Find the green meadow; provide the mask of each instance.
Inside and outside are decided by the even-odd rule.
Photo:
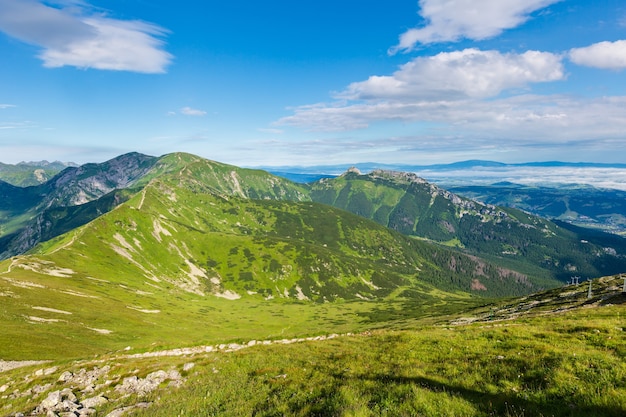
[[[111,368],[108,378],[113,381],[103,393],[109,400],[96,414],[105,416],[111,411],[140,404],[148,408],[132,408],[129,415],[142,416],[555,416],[623,416],[626,411],[626,342],[624,320],[626,299],[617,276],[595,281],[592,298],[587,299],[587,286],[566,287],[519,299],[507,299],[481,306],[457,305],[455,314],[450,314],[450,308],[430,307],[435,317],[406,311],[402,319],[374,324],[357,323],[363,316],[362,305],[329,303],[318,307],[316,319],[293,306],[282,309],[283,314],[302,314],[301,322],[285,333],[269,331],[283,321],[278,315],[248,304],[267,324],[265,335],[281,337],[291,334],[312,334],[323,331],[316,321],[324,324],[328,332],[351,328],[361,331],[327,340],[253,346],[234,351],[217,351],[158,357],[127,357],[136,349],[100,354],[92,358],[59,361],[0,373],[0,385],[9,384],[11,390],[23,391],[38,385],[51,384],[53,389],[63,389],[67,385],[57,379],[62,371],[78,372],[107,365]],[[121,396],[114,387],[130,376],[144,377],[155,370],[178,370],[185,382],[177,388],[165,383],[150,393]],[[13,399],[3,410],[32,410],[45,395]],[[57,366],[54,374],[47,376],[35,370]],[[254,333],[252,323],[239,325],[242,331]],[[332,322],[332,317],[341,317],[352,325]]]

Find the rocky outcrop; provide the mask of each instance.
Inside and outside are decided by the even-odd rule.
[[[130,187],[150,170],[159,158],[136,153],[129,153],[100,164],[86,164],[76,168],[69,168],[63,171],[46,184],[47,192],[44,202],[45,206],[71,206],[83,204],[101,197],[116,189],[122,189]]]
[[[74,372],[67,370],[60,373],[55,384],[36,385],[26,391],[22,392],[15,390],[10,394],[1,396],[1,400],[11,400],[23,397],[29,397],[36,398],[42,395],[46,395],[33,410],[28,413],[15,413],[10,415],[16,417],[36,416],[59,417],[80,417],[97,415],[98,411],[109,404],[115,404],[123,398],[133,396],[139,399],[160,387],[176,388],[181,386],[185,381],[180,372],[175,369],[155,371],[142,378],[135,375],[124,377],[115,374],[110,365],[96,366],[91,369],[82,368]],[[111,417],[120,416],[135,408],[147,408],[151,403],[139,402],[134,405],[117,408],[110,412],[107,416]],[[58,367],[37,370],[27,378],[47,377],[58,371]],[[185,373],[191,369],[193,364],[185,364],[182,369]],[[9,385],[3,385],[2,393],[9,389]],[[53,389],[60,385],[64,387],[60,389]]]
[[[51,392],[40,404],[35,410],[33,414],[37,415],[40,414],[48,414],[46,415],[62,413],[74,413],[83,416],[93,414],[96,410],[86,411],[88,410],[79,403],[76,396],[71,389],[67,388],[65,389]]]
[[[135,376],[128,377],[123,380],[122,384],[116,386],[114,390],[124,395],[135,394],[140,395],[144,395],[154,390],[166,381],[170,381],[168,386],[173,387],[179,387],[182,383],[182,378],[180,373],[175,370],[166,371],[160,370],[149,374],[144,378],[139,378]]]

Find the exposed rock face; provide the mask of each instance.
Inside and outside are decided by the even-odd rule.
[[[68,388],[59,391],[55,391],[49,394],[34,411],[31,415],[62,416],[82,417],[92,415],[96,413],[95,407],[97,407],[107,403],[108,401],[105,397],[101,396],[86,399],[80,402],[70,389]]]
[[[70,206],[83,204],[103,196],[116,189],[128,188],[147,173],[157,160],[157,158],[137,153],[129,153],[100,164],[88,164],[75,168],[68,168],[53,178],[46,186],[51,190],[46,197],[46,205]]]
[[[158,160],[158,158],[137,153],[128,153],[101,164],[88,164],[78,167],[68,167],[49,181],[39,186],[24,188],[11,186],[7,184],[0,184],[0,198],[4,197],[11,200],[6,208],[14,209],[18,207],[20,211],[32,213],[33,217],[21,230],[12,236],[3,236],[0,229],[0,260],[26,252],[40,242],[46,240],[66,231],[55,224],[58,216],[53,213],[60,208],[80,206],[102,198],[102,203],[98,207],[86,208],[78,215],[83,221],[78,223],[83,224],[124,202],[117,194],[106,199],[106,196],[116,190],[121,190],[132,186],[147,174]],[[0,211],[4,206],[0,200]]]
[[[108,402],[107,398],[101,395],[97,395],[99,396],[83,399],[81,402],[84,408],[94,408],[94,409]]]

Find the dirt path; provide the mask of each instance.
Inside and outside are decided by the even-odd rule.
[[[2,372],[17,368],[28,366],[41,364],[46,363],[51,361],[6,361],[0,360],[0,372]]]

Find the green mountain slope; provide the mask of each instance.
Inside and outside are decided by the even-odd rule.
[[[569,230],[550,221],[513,209],[500,208],[466,199],[439,188],[412,174],[387,171],[374,171],[366,176],[352,170],[337,178],[320,180],[311,185],[311,198],[315,201],[335,206],[374,220],[379,223],[410,236],[417,236],[444,244],[456,246],[467,251],[523,271],[528,267],[539,268],[553,277],[564,281],[574,275],[594,277],[626,271],[626,240],[609,235],[598,233],[588,239],[584,238],[579,231]]]
[[[0,180],[15,186],[22,187],[35,186],[44,183],[69,166],[73,166],[73,164],[68,164],[60,162],[52,162],[42,161],[40,162],[23,162],[15,165],[0,163]]]
[[[611,189],[602,189],[586,185],[575,185],[561,184],[557,186],[536,186],[516,184],[508,182],[501,182],[489,185],[478,185],[456,186],[448,189],[454,192],[470,198],[490,204],[517,208],[543,217],[565,221],[575,225],[593,228],[626,236],[626,191]]]
[[[273,175],[261,170],[246,169],[205,159],[194,155],[183,153],[174,153],[160,157],[154,166],[136,185],[141,186],[147,184],[150,180],[166,175],[170,176],[176,184],[193,190],[197,192],[205,192],[226,197],[233,196],[247,199],[305,201],[309,200],[307,187]]]
[[[621,260],[617,235],[607,248],[593,243],[606,238],[600,233],[554,224],[525,214],[468,201],[405,174],[377,173],[375,177],[352,173],[307,188],[259,171],[242,169],[182,153],[157,158],[131,153],[105,167],[95,165],[65,172],[46,190],[34,186],[21,194],[15,187],[0,183],[2,214],[31,228],[30,212],[49,229],[32,235],[45,242],[0,263],[0,397],[3,412],[70,412],[91,407],[98,414],[137,412],[146,415],[251,414],[284,415],[539,415],[624,415],[624,341],[620,319],[624,303],[618,276],[593,282],[593,298],[587,299],[585,285],[556,289],[539,296],[484,305],[488,300],[474,295],[512,295],[532,292],[543,286],[557,287],[552,260],[577,266],[581,247],[595,251],[587,261],[599,270],[607,260]],[[2,372],[3,360],[52,359],[54,363]],[[497,264],[475,256],[480,249],[490,254]],[[313,201],[323,199],[359,214]],[[542,253],[551,256],[539,263],[532,257]],[[341,332],[345,337],[311,337]],[[518,319],[531,310],[536,317]],[[583,307],[604,307],[599,313]],[[454,320],[441,318],[454,312]],[[493,324],[502,319],[519,321]]]
[[[150,170],[157,158],[131,152],[101,164],[88,164],[78,167],[69,167],[44,184],[31,187],[11,187],[7,184],[0,183],[0,228],[0,259],[5,259],[11,256],[26,252],[37,244],[87,222],[106,212],[127,199],[128,193],[118,192],[132,186]],[[97,200],[106,196],[101,202]]]
[[[69,168],[47,183],[37,187],[18,188],[0,182],[0,194],[5,197],[0,204],[1,225],[0,234],[0,259],[25,252],[37,244],[86,223],[111,210],[153,182],[168,178],[168,186],[221,197],[257,201],[307,201],[312,200],[347,210],[405,234],[456,247],[476,256],[489,259],[504,268],[517,271],[522,280],[528,277],[537,285],[544,285],[552,278],[566,280],[573,275],[593,277],[626,269],[624,240],[597,234],[591,237],[522,212],[483,204],[462,198],[426,182],[411,174],[376,170],[367,176],[351,171],[338,178],[321,180],[309,186],[294,183],[259,170],[244,169],[204,159],[193,155],[178,153],[156,158],[134,153],[121,156],[103,164],[90,164],[77,168]],[[502,293],[510,282],[506,279],[497,292]],[[482,288],[482,284],[477,282],[473,288]],[[488,292],[496,289],[491,285]]]
[[[75,168],[68,168],[46,183],[36,187],[19,188],[0,181],[0,259],[26,252],[38,243],[49,239],[88,222],[125,201],[134,193],[139,191],[153,179],[168,174],[179,174],[180,184],[200,192],[209,192],[226,196],[231,195],[255,199],[286,199],[298,201],[307,199],[306,188],[258,170],[248,170],[203,159],[193,155],[178,153],[157,158],[132,152],[101,164],[88,164]]]
[[[388,303],[404,309],[409,299],[414,314],[424,314],[425,306],[469,302],[468,292],[483,295],[507,295],[532,292],[539,285],[521,274],[463,254],[402,235],[366,219],[320,203],[248,199],[214,182],[197,181],[202,172],[208,178],[218,177],[227,183],[236,177],[243,193],[278,195],[286,192],[266,173],[234,171],[227,166],[182,155],[170,155],[157,167],[162,173],[153,174],[144,188],[125,197],[129,199],[84,225],[37,246],[27,254],[0,262],[0,293],[3,303],[0,357],[28,353],[38,358],[51,353],[48,341],[52,337],[70,356],[133,344],[146,348],[152,343],[168,347],[184,341],[189,345],[208,340],[227,340],[240,337],[270,337],[286,333],[298,335],[330,328],[353,330],[394,315]],[[115,193],[74,209],[96,211],[89,206],[119,196]],[[20,349],[15,350],[11,340],[20,340]],[[184,162],[169,163],[180,157]]]

